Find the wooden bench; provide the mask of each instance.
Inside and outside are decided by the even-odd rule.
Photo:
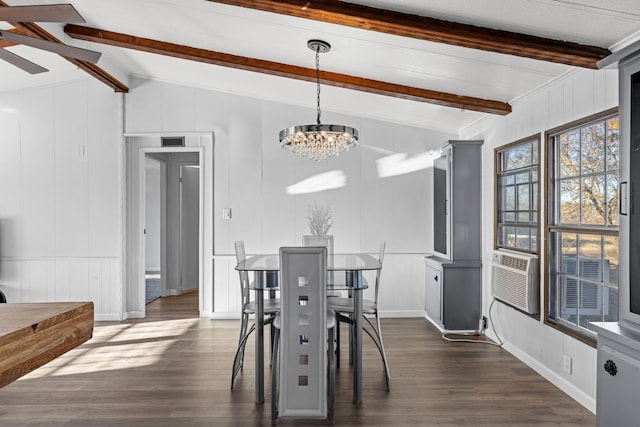
[[[59,303],[28,303],[0,304],[0,387],[3,387],[92,338],[94,319],[94,310],[92,302],[61,302]]]

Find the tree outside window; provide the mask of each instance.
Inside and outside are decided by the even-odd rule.
[[[548,299],[547,320],[587,337],[593,337],[593,333],[587,328],[590,321],[617,321],[618,315],[618,197],[619,125],[617,115],[608,115],[552,133],[548,137],[550,158],[548,174],[549,189],[548,193],[549,223],[547,239],[549,243]]]

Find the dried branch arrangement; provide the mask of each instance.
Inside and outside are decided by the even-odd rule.
[[[329,208],[322,207],[316,204],[308,208],[308,214],[307,216],[309,229],[312,235],[319,238],[326,236],[328,231],[333,224],[331,213]]]

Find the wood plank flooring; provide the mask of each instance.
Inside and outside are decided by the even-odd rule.
[[[33,426],[89,427],[93,426],[178,427],[203,426],[270,426],[270,386],[266,387],[266,403],[258,406],[254,402],[253,339],[247,347],[244,371],[240,373],[233,391],[230,390],[230,371],[240,321],[214,321],[197,317],[197,292],[178,297],[161,298],[147,306],[147,318],[114,323],[96,322],[93,338],[88,342],[0,390],[0,425],[10,427]],[[423,319],[382,319],[383,329],[392,378],[392,392],[386,391],[382,367],[377,351],[369,339],[365,338],[363,351],[364,401],[360,406],[351,403],[351,370],[347,361],[346,342],[342,343],[341,366],[337,373],[336,408],[336,426],[595,426],[595,416],[504,350],[493,345],[449,342],[442,339],[439,332]],[[293,422],[289,420],[278,424],[291,425],[323,424],[318,422]],[[266,374],[265,383],[270,385],[270,375]]]

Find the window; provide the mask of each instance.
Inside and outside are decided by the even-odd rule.
[[[534,136],[497,149],[495,153],[497,192],[495,246],[499,248],[506,248],[534,253],[538,253],[538,240],[539,204],[538,200],[539,176],[539,149],[540,143],[539,136]]]
[[[548,133],[548,223],[547,232],[548,254],[548,303],[546,320],[587,341],[596,336],[587,328],[590,321],[618,321],[618,187],[619,133],[617,112],[609,112]]]

